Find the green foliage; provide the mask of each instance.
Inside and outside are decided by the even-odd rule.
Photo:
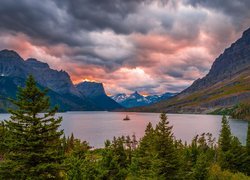
[[[227,170],[221,170],[221,168],[218,164],[214,164],[210,167],[209,171],[207,180],[208,179],[209,180],[249,180],[250,178],[250,177],[247,176],[242,173],[233,173]]]
[[[172,132],[172,126],[170,126],[166,114],[161,114],[159,123],[154,128],[150,122],[147,126],[144,135],[138,143],[135,135],[124,137],[116,137],[111,141],[107,140],[103,149],[92,149],[86,141],[81,141],[75,138],[73,134],[69,137],[61,137],[63,131],[58,131],[62,118],[54,119],[56,109],[49,110],[49,103],[44,92],[40,91],[35,85],[35,81],[30,76],[24,89],[20,89],[17,100],[12,102],[19,108],[16,110],[10,110],[12,115],[10,120],[0,125],[0,179],[61,179],[75,180],[96,179],[109,179],[117,180],[130,179],[134,180],[145,179],[188,179],[192,180],[196,179],[201,180],[206,179],[210,180],[229,179],[241,180],[248,179],[250,163],[250,124],[248,128],[247,143],[244,147],[237,138],[232,135],[227,117],[223,116],[222,121],[222,127],[217,144],[211,133],[205,133],[195,136],[190,144],[185,143],[183,144],[180,140],[176,140]]]
[[[112,144],[110,141],[106,141],[105,146],[105,150],[102,155],[103,155],[103,158],[101,162],[101,166],[103,169],[103,171],[102,178],[107,179],[125,179],[128,173],[129,159],[129,157],[127,153],[124,145],[125,141],[125,138],[123,137],[114,138],[112,142]]]
[[[55,120],[54,116],[58,108],[50,109],[49,97],[46,97],[46,91],[41,91],[36,85],[36,83],[32,76],[29,76],[26,82],[26,86],[23,88],[19,88],[17,96],[17,100],[10,100],[18,108],[15,110],[10,109],[11,116],[9,121],[5,121],[5,126],[9,136],[5,137],[4,144],[7,149],[4,158],[0,165],[0,175],[1,179],[39,179],[60,178],[60,173],[63,168],[62,163],[63,155],[61,149],[61,142],[60,137],[63,133],[63,131],[59,131],[58,129],[62,120],[61,116]]]
[[[237,137],[232,136],[228,120],[225,116],[223,116],[222,121],[222,127],[219,139],[219,161],[220,165],[223,169],[227,169],[232,171],[235,172],[240,171],[238,172],[243,172],[248,173],[249,162],[249,158],[247,154],[246,148],[243,147],[239,141]]]
[[[248,122],[248,127],[247,136],[246,147],[248,155],[250,156],[250,122]]]
[[[250,176],[250,122],[248,122],[248,129],[247,134],[246,149],[246,157],[247,155],[246,160],[246,166],[245,171],[248,173],[246,174]]]
[[[219,115],[231,115],[234,109],[235,108],[221,108],[217,109],[210,113],[208,114]]]
[[[142,138],[139,143],[139,145],[135,152],[134,159],[133,157],[132,165],[131,169],[132,169],[132,174],[136,174],[134,173],[135,171],[138,177],[138,174],[141,178],[145,178],[154,177],[156,176],[155,170],[153,168],[153,160],[155,156],[154,143],[155,145],[155,131],[150,122],[146,127],[145,134]]]
[[[1,121],[0,126],[0,161],[4,159],[4,155],[6,151],[6,148],[4,143],[7,136],[6,131],[6,129],[3,121],[2,123]]]
[[[241,103],[237,105],[233,108],[233,110],[231,114],[232,118],[239,119],[250,120],[250,103]]]
[[[153,165],[157,172],[157,175],[164,178],[165,179],[169,179],[178,178],[179,169],[180,165],[180,161],[177,152],[179,150],[175,147],[173,134],[172,131],[172,126],[169,126],[169,122],[165,113],[162,113],[160,118],[160,122],[156,125],[155,132],[155,144],[156,160]]]
[[[223,116],[222,120],[221,124],[222,122],[222,128],[220,132],[219,141],[219,146],[222,152],[224,152],[228,151],[231,147],[232,136],[230,126],[228,121],[226,117],[227,116]]]

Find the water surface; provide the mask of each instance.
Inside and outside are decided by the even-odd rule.
[[[96,147],[96,148],[104,146],[104,141],[107,139],[113,139],[114,136],[131,135],[135,134],[138,139],[143,136],[146,125],[150,122],[155,126],[159,122],[159,118],[160,114],[156,113],[139,113],[107,112],[68,112],[66,113],[58,113],[58,116],[62,116],[63,120],[61,128],[64,129],[66,136],[69,136],[72,132],[75,137],[88,141],[90,145]],[[213,115],[203,115],[181,114],[168,114],[168,118],[170,122],[170,125],[173,125],[173,132],[177,139],[181,139],[184,141],[191,142],[192,138],[197,134],[206,133],[210,131],[217,140],[221,126],[221,116]],[[246,140],[247,126],[247,122],[240,120],[229,120],[230,126],[233,134],[238,137],[241,142],[245,144]],[[9,118],[9,114],[0,114],[0,120],[7,119]],[[125,121],[121,120],[128,114],[131,119],[130,121]]]

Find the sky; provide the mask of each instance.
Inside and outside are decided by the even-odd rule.
[[[250,27],[250,0],[244,0],[44,0],[40,1],[34,0],[0,0],[0,49],[11,49],[17,51],[24,59],[32,57],[49,64],[54,69],[67,71],[70,75],[73,82],[78,83],[86,80],[104,83],[105,89],[108,94],[127,93],[138,91],[144,94],[158,94],[166,92],[179,92],[191,85],[193,81],[207,74],[214,60],[233,42],[241,37],[242,32]]]

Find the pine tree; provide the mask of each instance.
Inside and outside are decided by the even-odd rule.
[[[4,158],[4,155],[6,151],[6,148],[4,144],[5,144],[4,142],[6,138],[6,132],[5,132],[6,130],[3,120],[0,124],[0,160],[1,162]]]
[[[246,147],[248,155],[249,157],[250,155],[250,122],[248,122],[248,129],[247,134]]]
[[[63,169],[62,162],[63,157],[61,151],[61,142],[60,138],[64,131],[59,131],[58,129],[63,118],[54,118],[57,108],[50,109],[50,104],[49,99],[46,95],[46,91],[41,91],[36,85],[36,83],[32,76],[29,76],[26,82],[26,86],[23,88],[19,88],[17,95],[17,100],[11,100],[16,107],[16,109],[10,109],[9,112],[11,115],[10,120],[4,122],[9,133],[8,137],[6,140],[6,146],[9,152],[6,154],[6,158],[0,165],[0,177],[3,179],[51,179],[60,177],[60,171]]]
[[[134,157],[132,165],[133,165],[133,173],[135,173],[136,172],[142,179],[151,177],[151,178],[155,177],[155,171],[154,171],[152,166],[154,159],[155,155],[154,146],[154,130],[150,121],[146,128],[145,133],[145,134],[140,141],[138,147],[135,152],[135,157]]]
[[[156,136],[155,143],[156,159],[158,159],[154,162],[159,176],[165,179],[177,179],[179,174],[180,162],[178,155],[178,150],[175,146],[174,141],[175,143],[174,137],[172,131],[172,126],[169,126],[169,122],[165,113],[162,113],[160,117],[160,121],[157,125],[155,130]]]
[[[231,147],[232,136],[231,131],[228,120],[227,119],[225,115],[224,115],[221,122],[222,124],[222,128],[220,132],[219,139],[219,143],[220,149],[224,152],[228,151]]]
[[[248,122],[248,129],[247,133],[246,148],[246,153],[247,155],[246,160],[247,158],[246,163],[247,165],[245,169],[246,169],[246,172],[249,177],[250,175],[250,122]]]

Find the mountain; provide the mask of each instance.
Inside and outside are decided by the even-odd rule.
[[[102,83],[90,82],[83,82],[76,85],[77,90],[84,96],[90,99],[102,109],[107,110],[111,110],[124,108],[122,106],[112,99],[106,95],[104,88]]]
[[[48,94],[50,97],[52,106],[59,105],[59,111],[75,111],[86,110],[90,111],[95,110],[103,110],[117,108],[121,106],[119,105],[115,106],[111,104],[110,107],[106,107],[100,106],[98,101],[88,98],[84,95],[76,88],[72,82],[68,73],[64,71],[59,71],[51,69],[48,64],[37,60],[32,58],[25,60],[20,57],[15,51],[9,50],[2,50],[0,53],[0,112],[6,112],[6,108],[10,107],[12,106],[6,97],[15,98],[18,86],[25,86],[25,80],[29,74],[33,75],[37,82],[39,87],[42,89],[48,88],[49,90]]]
[[[178,94],[176,93],[167,93],[160,95],[155,95],[143,96],[136,91],[133,94],[129,95],[127,95],[123,93],[112,96],[110,97],[114,100],[123,106],[127,108],[138,107],[143,106],[147,106],[154,103],[158,102],[162,100],[168,99]]]
[[[206,113],[211,112],[218,109],[224,108],[231,107],[238,103],[243,102],[250,102],[250,28],[243,33],[241,38],[234,43],[221,54],[214,62],[209,72],[206,76],[201,79],[196,80],[192,85],[183,91],[175,97],[168,100],[162,101],[151,106],[137,109],[129,109],[132,111],[168,112],[187,113]]]

